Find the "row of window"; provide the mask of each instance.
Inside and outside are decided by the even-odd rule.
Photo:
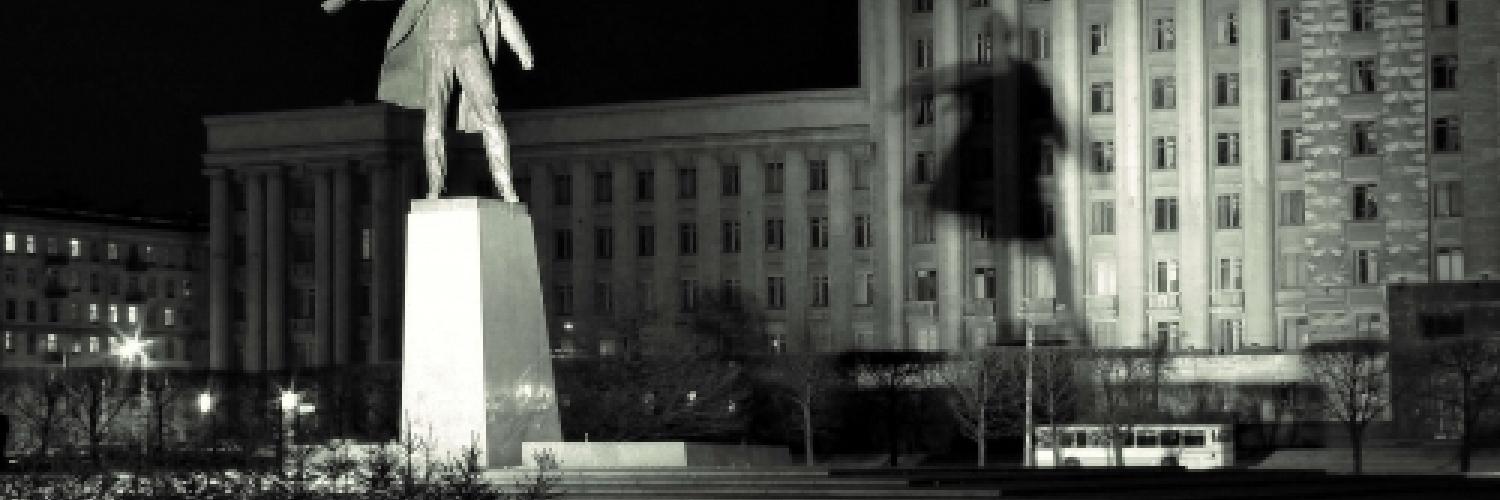
[[[109,303],[92,303],[82,304],[74,302],[66,303],[54,301],[39,302],[34,300],[23,301],[7,297],[4,301],[4,319],[8,322],[42,323],[44,319],[40,313],[45,313],[45,323],[81,324],[122,323],[152,326],[171,327],[180,325],[191,326],[191,313],[185,309],[181,311],[171,306],[156,308],[146,306]]]
[[[810,160],[808,164],[807,187],[810,192],[823,192],[829,190],[830,171],[826,160]],[[698,168],[678,168],[676,198],[681,199],[696,199],[699,191]],[[614,199],[614,172],[598,171],[593,174],[593,199],[596,204],[612,203]],[[720,166],[720,196],[739,196],[742,192],[740,165],[728,164]],[[785,162],[765,163],[763,192],[767,194],[783,193],[785,188]],[[572,204],[573,194],[573,179],[570,173],[557,173],[552,175],[553,204],[563,206]],[[635,175],[635,201],[653,201],[656,196],[655,170],[636,170]],[[870,189],[868,171],[862,164],[855,164],[853,189]],[[531,179],[528,175],[517,178],[517,189],[524,199],[530,194]]]
[[[22,352],[28,355],[35,355],[41,352],[49,353],[98,354],[115,352],[121,339],[115,336],[91,335],[68,335],[55,333],[37,334],[25,334],[13,331],[0,332],[0,346],[7,355]],[[180,339],[168,339],[159,338],[146,340],[146,355],[148,359],[161,360],[172,360],[178,358],[179,351],[186,357],[185,350],[179,348]]]
[[[87,259],[98,263],[102,258],[110,262],[118,262],[122,260],[137,261],[149,264],[161,264],[167,266],[187,265],[190,260],[186,248],[164,248],[148,244],[105,242],[102,251],[97,242],[92,242],[79,238],[40,237],[34,234],[19,234],[8,230],[3,235],[3,253],[14,255],[19,254],[56,256],[79,260]]]
[[[685,278],[678,281],[677,309],[682,312],[693,312],[709,291],[697,279]],[[876,285],[874,272],[862,271],[856,273],[856,282],[853,289],[852,304],[856,306],[869,306],[874,304]],[[781,310],[787,308],[786,276],[767,276],[764,296],[766,309]],[[576,314],[574,285],[570,283],[560,283],[552,286],[553,298],[551,305],[554,314],[561,315]],[[809,303],[812,307],[825,308],[831,305],[831,280],[829,275],[818,274],[810,276]],[[593,307],[596,312],[611,312],[616,306],[617,299],[611,282],[594,282],[593,297]],[[645,304],[654,304],[653,288],[651,281],[642,281],[635,286],[635,299]],[[721,291],[732,296],[744,293],[741,281],[735,279],[723,280]]]
[[[107,293],[111,295],[123,294],[140,296],[141,300],[158,297],[168,299],[173,299],[179,296],[186,298],[192,296],[192,285],[190,279],[158,278],[154,276],[139,277],[113,273],[101,276],[100,272],[89,272],[87,276],[87,291],[93,294]],[[44,289],[48,291],[81,292],[85,289],[84,273],[73,269],[61,270],[50,268],[41,269],[35,268],[18,269],[8,265],[0,276],[0,282],[8,288],[22,285],[37,289]]]
[[[720,252],[729,254],[740,253],[743,248],[742,223],[738,220],[725,220],[721,222],[720,243]],[[826,215],[808,218],[809,239],[808,246],[814,249],[827,249],[830,245],[830,221]],[[678,255],[696,255],[698,251],[699,230],[697,222],[683,222],[678,225]],[[611,226],[596,226],[594,230],[594,257],[598,259],[613,259],[615,244],[615,232]],[[785,218],[768,218],[765,222],[765,241],[767,251],[782,251],[786,249]],[[853,228],[853,243],[855,248],[870,248],[874,246],[872,219],[869,215],[854,215]],[[652,257],[656,255],[656,227],[652,225],[638,225],[636,229],[636,257]],[[556,229],[554,233],[554,258],[558,260],[568,260],[574,257],[574,232],[570,229]]]

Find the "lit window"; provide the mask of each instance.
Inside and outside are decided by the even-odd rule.
[[[37,253],[37,244],[35,235],[26,235],[25,240],[25,250],[28,255],[33,255]]]
[[[118,243],[112,242],[106,243],[106,256],[109,261],[118,261],[120,258],[119,247]]]
[[[373,247],[372,232],[372,228],[360,228],[360,255],[362,260],[368,260],[372,259]]]
[[[76,259],[82,258],[83,247],[81,239],[76,238],[71,238],[69,241],[69,257]]]
[[[88,306],[88,317],[90,323],[98,323],[100,320],[100,311],[99,304],[95,303],[90,303]]]
[[[139,323],[140,317],[140,306],[132,305],[127,307],[127,322],[133,324]]]
[[[16,234],[12,232],[6,232],[4,235],[4,251],[8,254],[13,254],[17,252],[17,241]]]
[[[170,307],[165,307],[162,311],[162,322],[163,326],[171,327],[176,325],[175,311]]]
[[[96,336],[89,336],[87,339],[87,352],[94,353],[100,352],[100,338]]]
[[[45,352],[52,353],[58,352],[58,338],[56,333],[48,333],[45,337]]]
[[[108,307],[108,321],[112,323],[119,323],[119,308],[117,304],[109,304]]]
[[[1116,294],[1117,287],[1116,262],[1106,257],[1093,261],[1092,288],[1093,295],[1104,296],[1111,296]]]

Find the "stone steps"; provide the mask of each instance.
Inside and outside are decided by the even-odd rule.
[[[552,474],[559,478],[558,489],[568,499],[641,499],[688,500],[692,499],[777,500],[808,500],[907,499],[911,500],[977,498],[997,498],[998,489],[978,485],[958,488],[914,487],[905,477],[832,477],[827,470],[804,468],[730,468],[690,467],[652,469],[624,468],[563,469]],[[485,478],[497,484],[506,485],[526,482],[537,474],[536,470],[518,468],[486,472]]]

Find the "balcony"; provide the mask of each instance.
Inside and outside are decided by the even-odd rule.
[[[1174,310],[1179,308],[1179,294],[1176,292],[1168,293],[1154,293],[1148,294],[1148,308],[1156,310]]]
[[[995,300],[991,298],[975,298],[966,300],[964,312],[965,316],[994,316],[996,313],[996,307]]]
[[[1211,298],[1212,302],[1212,306],[1219,307],[1238,307],[1243,306],[1244,294],[1242,290],[1218,290],[1213,292]]]
[[[937,317],[938,305],[936,301],[908,301],[905,305],[905,315],[919,317]]]
[[[1118,308],[1118,295],[1092,295],[1085,298],[1087,309],[1091,311],[1102,311],[1117,312]]]

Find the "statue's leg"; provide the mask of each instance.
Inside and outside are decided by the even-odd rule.
[[[480,127],[492,177],[502,199],[507,202],[515,203],[520,201],[514,187],[510,169],[509,141],[499,115],[489,64],[479,45],[473,44],[465,48],[458,57],[457,72],[470,111]]]
[[[427,199],[437,199],[443,190],[446,167],[445,141],[444,134],[445,122],[444,117],[452,91],[454,69],[452,55],[443,47],[434,44],[428,47],[429,61],[426,88],[427,93],[424,111],[423,139],[428,183]]]

